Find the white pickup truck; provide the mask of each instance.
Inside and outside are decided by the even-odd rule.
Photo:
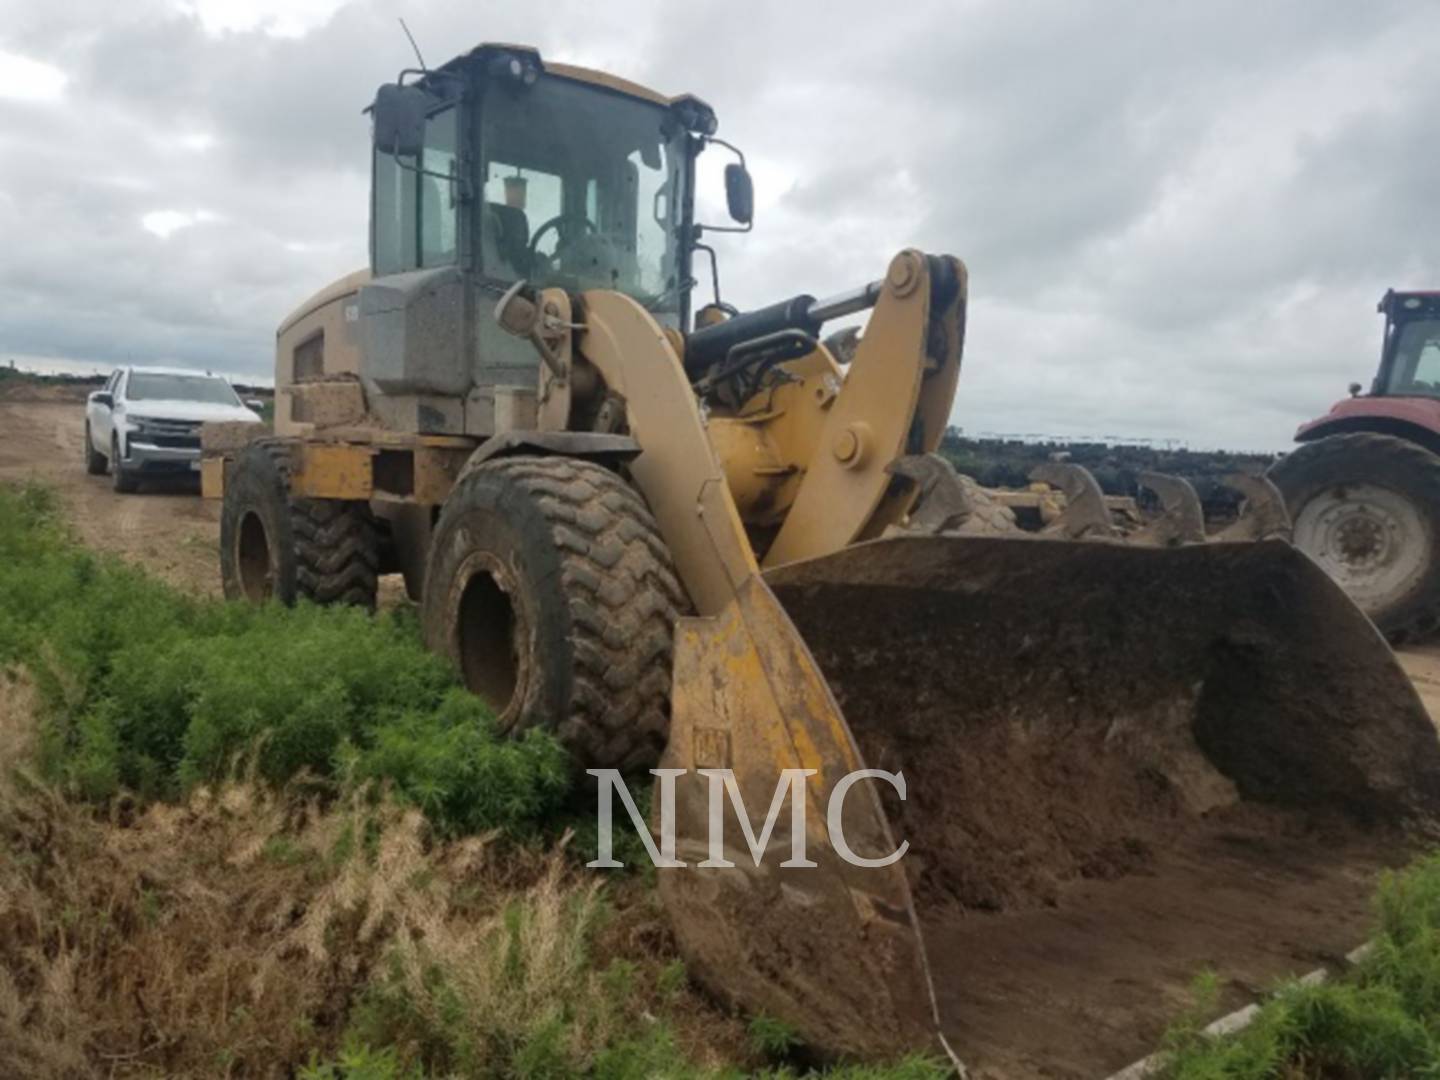
[[[262,423],[259,401],[242,402],[226,379],[207,373],[175,368],[127,366],[115,370],[102,389],[88,395],[85,425],[85,463],[90,475],[103,475],[109,468],[116,492],[134,492],[142,475],[198,471],[201,453],[200,424],[220,420]]]

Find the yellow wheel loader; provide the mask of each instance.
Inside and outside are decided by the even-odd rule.
[[[378,576],[401,572],[429,639],[511,730],[546,728],[592,769],[662,766],[655,829],[670,847],[658,886],[693,974],[726,1003],[783,1019],[818,1053],[869,1059],[915,1048],[947,1053],[979,1075],[1101,1076],[1149,1050],[1202,968],[1221,973],[1227,1005],[1351,950],[1365,935],[1373,876],[1432,834],[1440,793],[1440,749],[1431,723],[1382,638],[1326,575],[1287,542],[1283,508],[1263,480],[1240,478],[1251,512],[1222,534],[1208,535],[1192,490],[1168,477],[1147,477],[1164,512],[1134,516],[1107,502],[1084,471],[1052,463],[1034,531],[1019,529],[1024,499],[978,490],[935,456],[955,397],[966,319],[968,276],[959,259],[902,250],[874,281],[832,299],[800,295],[745,313],[714,300],[693,311],[707,224],[695,222],[696,160],[723,153],[731,230],[749,228],[754,193],[741,155],[718,137],[711,107],[504,45],[483,45],[435,70],[405,72],[374,98],[371,265],[305,302],[278,330],[275,437],[239,446],[206,432],[205,493],[223,498],[221,566],[227,596],[374,604]],[[752,821],[797,776],[792,803],[752,845]],[[748,811],[710,797],[727,774]],[[868,311],[863,331],[825,334],[827,325]]]

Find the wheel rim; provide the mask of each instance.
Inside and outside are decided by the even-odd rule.
[[[257,604],[272,597],[274,592],[274,572],[268,535],[260,516],[251,510],[242,519],[235,540],[235,563],[242,593],[247,600]]]
[[[464,583],[459,595],[455,621],[456,649],[463,680],[467,688],[486,702],[495,713],[502,731],[512,726],[522,699],[526,671],[524,643],[526,636],[523,614],[514,600],[515,590],[511,576],[502,564],[488,553],[476,552],[462,569],[461,579]]]
[[[1394,490],[1369,483],[1330,487],[1308,500],[1294,520],[1293,541],[1334,578],[1365,613],[1376,614],[1405,596],[1429,567],[1433,542],[1423,516],[1409,498]]]

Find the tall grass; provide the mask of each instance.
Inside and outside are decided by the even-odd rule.
[[[597,935],[614,916],[599,882],[562,853],[480,837],[440,840],[418,809],[355,794],[321,802],[294,792],[242,780],[195,788],[180,804],[158,802],[114,819],[56,795],[22,769],[0,782],[0,1076],[49,1078],[130,1075],[188,1077],[305,1075],[373,1080],[389,1077],[609,1076],[627,1079],[700,1073],[708,1045],[733,1022],[706,1012],[688,986],[661,993],[669,958],[643,955],[623,960],[597,954]]]

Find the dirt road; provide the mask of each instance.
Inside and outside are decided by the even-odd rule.
[[[22,402],[0,401],[0,481],[39,480],[57,492],[64,502],[68,517],[82,541],[93,548],[113,552],[152,571],[174,585],[195,593],[218,595],[220,588],[217,557],[219,505],[199,498],[197,482],[190,478],[146,482],[138,494],[122,495],[112,491],[110,476],[87,476],[82,457],[84,406],[78,403]]]

